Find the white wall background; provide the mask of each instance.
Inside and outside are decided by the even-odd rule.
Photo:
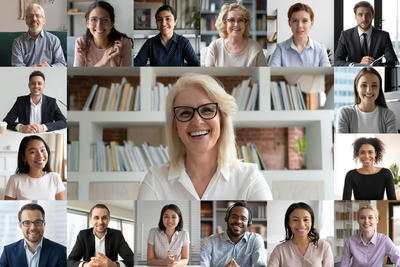
[[[25,20],[19,20],[20,12],[20,1],[14,0],[1,0],[2,12],[0,19],[0,31],[4,32],[27,31],[28,29],[26,25]],[[66,30],[67,24],[67,17],[66,13],[67,7],[67,0],[55,0],[54,4],[46,3],[42,5],[45,12],[46,18],[46,25],[43,27],[47,30]]]
[[[299,201],[277,200],[272,201],[268,201],[268,217],[268,236],[267,238],[268,242],[268,246],[267,250],[269,255],[277,245],[281,243],[280,241],[285,240],[285,231],[284,220],[286,211],[291,204]],[[320,239],[328,240],[332,244],[334,233],[334,201],[330,201],[326,200],[322,201],[312,200],[314,201],[301,201],[308,204],[313,210],[315,219],[314,226],[318,231],[320,235]]]
[[[364,137],[376,137],[380,139],[385,145],[385,150],[387,151],[383,155],[383,160],[377,166],[388,168],[395,163],[400,166],[400,159],[399,155],[400,147],[400,135],[396,134],[341,134],[335,136],[335,167],[334,169],[335,185],[334,189],[335,199],[342,199],[342,196],[345,178],[347,172],[352,169],[359,168],[363,165],[353,160],[353,147],[352,145],[357,138]],[[386,194],[384,195],[385,199],[386,199]]]
[[[115,23],[114,25],[117,30],[128,35],[129,37],[133,37],[133,0],[106,0],[113,6],[115,15]],[[84,16],[74,16],[74,36],[80,36],[84,34],[86,30],[86,24]],[[74,3],[74,8],[78,8],[84,12],[86,12],[88,7],[92,2],[84,3]],[[70,22],[68,17],[68,28],[70,28]]]
[[[314,14],[314,25],[310,32],[310,36],[312,39],[324,44],[326,48],[330,48],[333,52],[334,44],[334,34],[333,36],[334,28],[334,0],[305,0],[301,2],[309,5],[313,10]],[[282,42],[288,39],[292,34],[291,30],[288,24],[288,19],[287,14],[289,7],[295,3],[295,1],[289,0],[268,0],[267,7],[268,11],[272,14],[273,10],[278,9],[278,42]],[[272,27],[271,24],[268,24],[269,27]]]
[[[0,79],[2,82],[2,90],[6,91],[8,92],[0,97],[0,120],[2,121],[14,104],[18,96],[27,95],[30,93],[28,85],[29,81],[29,75],[34,71],[39,70],[44,73],[46,79],[45,81],[46,85],[44,90],[44,94],[62,101],[63,103],[67,104],[67,80],[66,76],[67,68],[62,67],[48,68],[40,68],[28,67],[24,68],[2,67],[0,73]],[[65,117],[67,114],[67,108],[58,102],[58,106]]]

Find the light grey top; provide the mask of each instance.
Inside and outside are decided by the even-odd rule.
[[[264,66],[267,66],[265,57],[262,49],[260,45],[257,41],[248,38],[248,43],[246,49],[240,54],[235,55],[230,53],[225,47],[223,38],[219,38],[211,43],[208,48],[205,61],[205,67],[227,67],[231,66],[238,67]]]
[[[339,109],[337,116],[337,122],[336,133],[359,133],[358,128],[358,122],[356,106],[355,104],[350,106],[344,106]],[[379,106],[377,106],[378,110],[378,116],[379,126],[378,124],[379,133],[397,133],[396,119],[395,115],[390,109]]]
[[[234,258],[238,265],[242,267],[266,267],[266,254],[264,246],[264,242],[262,238],[259,234],[255,233],[246,232],[241,240],[237,243],[232,242],[226,232],[225,230],[223,233],[215,234],[201,240],[201,267],[224,267]]]
[[[30,36],[28,32],[25,33],[15,39],[13,43],[12,52],[11,65],[20,67],[23,66],[29,66],[45,61],[51,66],[66,66],[66,62],[64,56],[60,41],[58,37],[42,29],[39,36],[35,39]]]
[[[365,112],[359,109],[359,108],[356,104],[356,108],[358,123],[358,130],[359,132],[368,133],[378,133],[379,131],[379,121],[380,123],[379,116],[379,108],[376,107],[373,111],[369,112]]]
[[[297,247],[292,240],[290,240],[276,246],[270,256],[268,263],[268,267],[290,267],[294,266],[301,267],[334,267],[334,261],[332,251],[329,243],[324,240],[319,240],[317,246],[310,242],[305,254],[303,256]]]

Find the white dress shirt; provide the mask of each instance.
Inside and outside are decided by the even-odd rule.
[[[187,246],[190,244],[189,234],[187,230],[183,229],[180,231],[175,231],[171,239],[171,242],[168,242],[168,238],[164,231],[160,230],[157,226],[157,228],[152,228],[149,233],[148,239],[148,243],[154,246],[155,258],[158,259],[166,259],[169,251],[171,251],[175,257],[176,260],[180,260],[181,258],[182,247]]]
[[[31,252],[26,242],[26,240],[24,240],[24,247],[26,254],[26,256],[28,267],[38,267],[39,265],[40,256],[43,243],[43,237],[36,248],[36,249],[35,253]]]
[[[244,200],[272,200],[272,195],[269,187],[264,177],[258,169],[256,164],[238,162],[235,168],[218,168],[209,183],[201,199],[198,195],[190,178],[184,169],[174,169],[170,167],[168,163],[158,167],[151,167],[145,178],[141,185],[138,198],[140,200],[225,200],[229,199]]]
[[[360,40],[361,47],[363,43],[363,38],[365,38],[361,35],[364,33],[368,34],[367,35],[367,39],[368,49],[369,52],[371,45],[371,40],[372,30],[372,26],[370,26],[370,28],[365,32],[363,32],[360,28],[359,26],[358,29],[358,33]]]

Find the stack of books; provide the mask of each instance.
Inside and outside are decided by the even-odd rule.
[[[67,160],[68,158],[67,165],[67,169],[68,171],[77,172],[79,171],[79,141],[72,141],[67,143]]]
[[[272,110],[305,110],[307,107],[305,102],[301,91],[298,85],[290,85],[282,81],[277,82],[273,81],[271,83],[271,98]]]
[[[266,170],[265,164],[264,164],[261,156],[255,145],[256,144],[245,144],[240,146],[236,146],[237,157],[241,160],[248,163],[254,163],[258,165],[260,171],[261,170]]]
[[[257,106],[258,94],[259,88],[257,83],[253,83],[248,79],[249,80],[244,80],[236,87],[232,90],[232,95],[236,100],[239,110],[246,111],[252,111],[256,110]]]

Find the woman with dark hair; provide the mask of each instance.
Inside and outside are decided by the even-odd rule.
[[[175,33],[174,30],[177,20],[176,12],[174,8],[168,5],[162,5],[156,12],[155,16],[157,27],[160,33],[157,35],[147,40],[141,48],[134,61],[134,66],[146,66],[149,60],[151,66],[200,66],[199,60],[192,47],[188,39]]]
[[[158,228],[152,228],[149,233],[148,239],[147,256],[147,264],[150,265],[166,266],[175,265],[187,265],[189,260],[189,233],[183,227],[183,223],[182,214],[178,206],[172,204],[164,206],[161,212],[159,221]]]
[[[275,67],[301,66],[314,67],[330,67],[330,64],[325,46],[323,44],[313,40],[309,36],[309,32],[314,24],[314,14],[312,9],[309,5],[301,3],[295,3],[288,9],[288,22],[293,34],[290,38],[285,41],[278,44],[272,56],[272,57],[270,66]]]
[[[50,150],[48,146],[42,138],[35,135],[23,137],[20,144],[18,154],[18,163],[16,171],[16,174],[12,175],[8,181],[5,193],[5,200],[65,200],[64,194],[65,188],[59,174],[51,171],[50,164]]]
[[[76,40],[75,45],[75,51],[74,66],[79,67],[83,66],[100,67],[109,66],[113,67],[120,66],[132,66],[132,55],[133,40],[125,34],[116,30],[114,26],[115,16],[113,7],[108,3],[104,1],[94,1],[89,7],[85,15],[87,29],[85,34]]]
[[[336,129],[338,133],[397,133],[396,118],[394,113],[387,107],[382,86],[382,79],[379,73],[372,67],[365,67],[359,71],[354,80],[354,88],[355,104],[350,106],[345,106],[340,108],[337,115],[337,125]]]
[[[286,234],[285,239],[282,244],[275,247],[268,261],[268,267],[290,267],[294,266],[309,267],[334,267],[334,262],[332,252],[329,243],[324,240],[320,240],[318,232],[314,227],[314,215],[313,211],[309,205],[302,202],[291,204],[286,212],[284,221]]]
[[[384,144],[379,138],[367,138],[363,137],[357,139],[353,144],[353,159],[361,162],[362,166],[361,168],[351,170],[346,174],[345,183],[343,191],[343,200],[351,200],[352,190],[354,193],[354,198],[357,200],[382,200],[386,189],[387,199],[392,200],[396,200],[396,196],[394,186],[393,176],[390,170],[386,168],[382,168],[374,165],[381,161],[384,153]]]

